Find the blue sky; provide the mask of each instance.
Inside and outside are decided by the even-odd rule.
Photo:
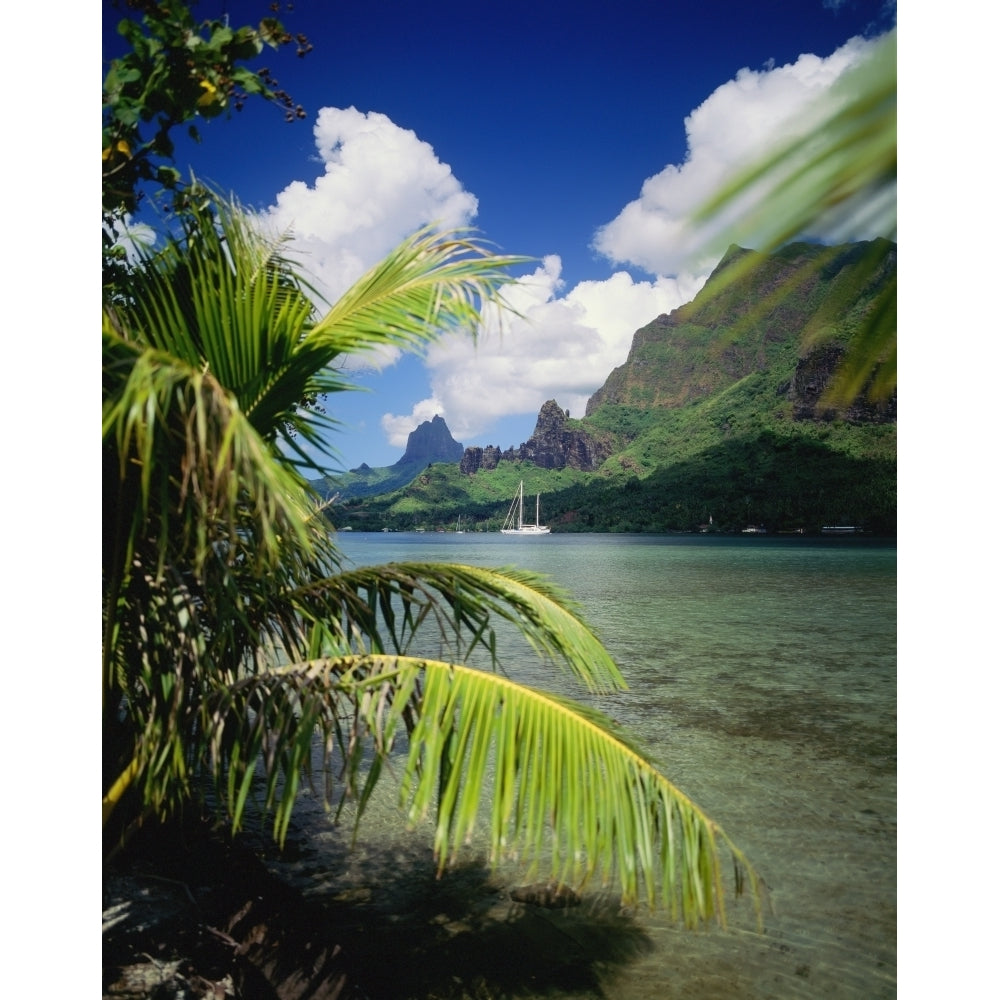
[[[535,257],[508,296],[526,319],[509,323],[502,337],[485,330],[476,349],[468,338],[448,338],[421,358],[389,356],[359,369],[356,379],[370,391],[338,395],[326,407],[345,426],[333,440],[343,467],[390,465],[401,456],[409,430],[439,412],[462,444],[514,446],[529,438],[541,403],[552,397],[576,417],[613,368],[625,361],[634,330],[693,297],[718,258],[717,250],[694,251],[684,237],[683,220],[726,174],[784,134],[800,109],[867,53],[876,37],[895,26],[895,5],[869,0],[708,0],[700,5],[643,0],[602,3],[515,0],[502,4],[301,1],[279,13],[289,31],[305,33],[314,49],[301,60],[288,50],[261,58],[308,116],[289,125],[278,108],[250,101],[241,113],[203,125],[201,145],[179,144],[177,165],[215,183],[295,233],[307,267],[332,298],[409,232],[430,221],[472,225],[503,251]],[[264,3],[202,0],[198,9],[205,18],[227,12],[240,25],[267,11]],[[116,14],[105,2],[105,59],[114,53]]]

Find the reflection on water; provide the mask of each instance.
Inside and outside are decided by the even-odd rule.
[[[676,998],[895,997],[896,888],[895,547],[852,539],[830,541],[557,535],[525,540],[469,533],[462,535],[342,535],[343,549],[358,564],[414,559],[520,566],[545,572],[570,589],[622,668],[631,688],[597,704],[632,731],[669,777],[720,823],[748,855],[769,886],[771,905],[763,935],[756,932],[752,907],[743,899],[729,906],[729,930],[680,931],[661,913],[620,913],[614,894],[592,891],[578,910],[546,911],[512,905],[505,891],[526,875],[509,866],[490,875],[470,848],[469,866],[436,881],[428,854],[428,831],[403,835],[389,788],[383,789],[354,851],[318,806],[304,809],[291,854],[279,863],[282,873],[333,904],[346,905],[344,939],[360,954],[381,954],[372,997],[489,996],[562,996],[646,1000]],[[521,664],[516,679],[568,692],[566,682],[533,665]]]

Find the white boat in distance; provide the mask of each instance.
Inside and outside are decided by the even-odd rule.
[[[532,536],[550,533],[550,528],[539,524],[539,495],[536,494],[536,518],[533,524],[524,522],[523,511],[524,502],[523,493],[523,479],[520,483],[518,492],[513,501],[501,531],[502,534],[511,535],[525,535]]]

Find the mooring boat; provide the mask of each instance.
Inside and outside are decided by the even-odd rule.
[[[540,496],[536,493],[536,514],[535,523],[524,523],[524,512],[523,479],[520,483],[518,492],[513,501],[501,531],[502,534],[511,535],[525,535],[532,536],[550,533],[550,527],[539,524],[539,512]]]

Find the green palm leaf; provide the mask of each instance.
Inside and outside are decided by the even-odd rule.
[[[299,437],[324,452],[325,436],[333,421],[303,402],[353,387],[336,368],[338,359],[391,346],[417,351],[450,329],[465,328],[475,336],[481,307],[500,302],[500,288],[510,280],[507,269],[530,258],[494,255],[466,229],[439,231],[426,227],[407,239],[355,283],[330,311],[316,321],[314,299],[318,298],[286,251],[286,237],[267,237],[261,222],[234,203],[210,198],[198,203],[183,233],[157,252],[142,251],[142,266],[119,292],[117,307],[121,325],[148,345],[208,371],[233,397],[253,426],[267,440],[278,438],[304,459]]]
[[[429,618],[436,625],[435,636],[463,661],[478,648],[486,652],[495,667],[499,662],[497,640],[492,624],[496,619],[514,624],[538,655],[565,668],[592,691],[607,692],[628,687],[617,666],[593,632],[581,620],[575,603],[561,587],[542,575],[517,568],[492,569],[456,564],[396,563],[345,570],[332,579],[315,583],[312,588],[338,594],[353,622],[364,622],[366,636],[379,636],[379,652],[407,653],[417,633],[423,635]]]
[[[742,872],[743,858],[720,831],[594,710],[514,683],[502,671],[509,633],[520,635],[537,655],[597,693],[625,687],[621,673],[566,593],[542,576],[521,570],[410,563],[346,569],[317,499],[300,471],[325,426],[316,397],[350,387],[336,367],[342,356],[389,346],[417,350],[447,330],[465,326],[474,336],[483,308],[499,305],[508,267],[524,258],[494,256],[465,232],[420,231],[372,269],[326,315],[315,317],[311,291],[282,247],[234,204],[208,196],[185,218],[182,232],[115,284],[103,311],[104,613],[104,815],[166,818],[203,793],[208,778],[237,829],[253,795],[274,818],[274,835],[283,841],[303,776],[311,778],[318,737],[329,797],[339,774],[341,801],[356,800],[361,814],[386,766],[406,748],[403,788],[410,816],[434,809],[436,850],[444,865],[474,829],[487,801],[485,825],[495,856],[515,847],[564,878],[620,878],[626,897],[666,902],[689,922],[723,914],[718,843],[728,844]],[[580,777],[602,782],[600,796],[587,795]],[[426,655],[432,641],[449,655]]]
[[[286,748],[285,767],[308,767],[312,728],[319,723],[328,753],[337,755],[345,781],[345,793],[359,797],[359,819],[383,760],[405,741],[399,800],[412,823],[434,815],[434,849],[441,870],[458,858],[464,846],[485,837],[493,862],[517,856],[535,868],[547,864],[552,878],[581,885],[596,877],[606,884],[617,878],[624,901],[663,906],[690,926],[713,917],[725,925],[724,848],[735,868],[737,894],[748,879],[759,914],[760,890],[755,873],[726,834],[664,776],[602,714],[574,701],[457,664],[414,657],[370,654],[291,665],[230,688],[214,746],[264,749],[269,742]],[[276,835],[283,835],[294,801],[294,783],[276,781],[276,771],[265,758],[267,804],[277,806]],[[245,802],[251,771],[241,770],[243,782],[230,781],[229,793],[235,816]],[[364,737],[378,749],[374,757],[364,752]]]

